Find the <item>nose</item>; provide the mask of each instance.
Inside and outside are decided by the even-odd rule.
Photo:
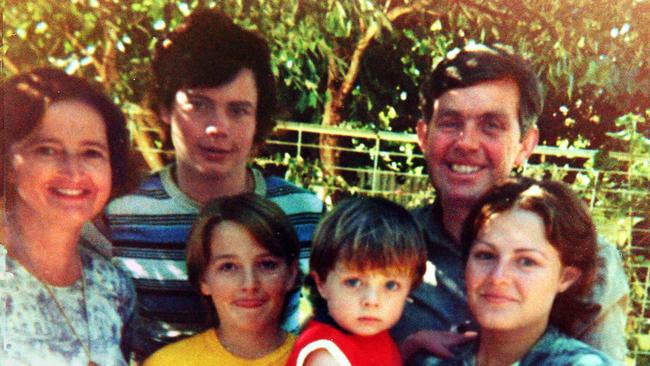
[[[379,304],[379,296],[378,291],[375,287],[371,286],[369,286],[363,291],[362,296],[362,306],[368,308],[373,307],[377,307]]]
[[[259,287],[259,276],[257,272],[252,268],[248,268],[243,271],[243,275],[242,279],[241,288],[244,291],[256,291]]]
[[[227,130],[227,118],[219,110],[215,110],[210,117],[207,122],[205,127],[205,131],[206,135],[215,137],[226,134]]]
[[[509,277],[509,273],[510,271],[508,265],[505,261],[500,261],[494,265],[490,272],[490,278],[491,282],[496,283],[500,283],[508,281]]]
[[[83,175],[84,171],[83,163],[80,158],[72,154],[66,153],[60,160],[60,165],[59,163],[61,173],[69,177],[74,179],[78,178]]]
[[[457,142],[458,146],[470,150],[474,150],[478,149],[479,145],[480,138],[479,133],[473,123],[467,122],[464,128],[460,131]]]

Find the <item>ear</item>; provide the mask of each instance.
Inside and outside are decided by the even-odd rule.
[[[159,114],[158,112],[160,118],[165,124],[170,125],[171,125],[171,112],[167,107],[163,106],[164,107],[160,107],[159,112]]]
[[[211,291],[209,286],[205,280],[205,278],[202,278],[200,284],[200,288],[201,294],[207,296],[212,296]]]
[[[286,291],[290,291],[295,288],[299,288],[296,286],[296,282],[298,274],[299,269],[298,268],[297,261],[296,259],[294,265],[288,267],[289,273],[289,274],[286,285]]]
[[[324,289],[323,284],[324,286],[324,282],[315,271],[311,271],[310,274],[314,281],[316,285],[318,291],[323,299],[327,300]]]
[[[558,293],[564,292],[580,278],[582,273],[581,270],[576,267],[572,266],[567,266],[562,268],[562,271],[560,275],[560,281],[558,289]]]
[[[538,142],[539,132],[536,126],[532,126],[526,133],[521,142],[521,148],[515,160],[515,166],[520,166],[529,158],[532,153]]]
[[[426,152],[427,145],[428,127],[429,129],[428,124],[426,121],[422,120],[418,120],[416,127],[416,132],[418,140],[418,144],[422,152]]]

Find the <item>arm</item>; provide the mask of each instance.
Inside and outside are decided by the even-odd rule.
[[[303,365],[306,366],[342,366],[335,358],[331,353],[324,349],[319,349],[310,353],[306,358]]]
[[[421,330],[408,336],[400,346],[400,352],[405,363],[416,353],[420,351],[425,351],[437,357],[445,358],[449,358],[454,356],[450,349],[455,346],[460,345],[477,337],[477,332],[470,331],[463,333],[458,333],[442,331]]]
[[[324,339],[320,339],[306,345],[305,347],[301,349],[298,355],[295,366],[352,366],[350,362],[343,352],[335,343],[330,340]]]

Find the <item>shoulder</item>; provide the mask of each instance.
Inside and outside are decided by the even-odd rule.
[[[291,362],[289,363],[291,366],[314,365],[321,365],[325,364],[334,365],[351,365],[340,345],[345,335],[335,328],[318,321],[311,320],[299,335],[296,341],[294,349],[290,358]],[[327,363],[322,363],[328,360],[331,361],[336,360],[340,363],[331,362]]]
[[[118,268],[109,260],[98,253],[90,249],[84,247],[80,247],[80,252],[84,261],[84,266],[87,266],[91,277],[86,280],[94,285],[104,289],[106,293],[118,296],[119,299],[129,299],[135,297],[135,292],[131,280],[128,275]]]
[[[108,215],[124,213],[137,208],[140,204],[148,202],[153,202],[162,200],[166,200],[171,198],[163,185],[161,177],[164,171],[155,172],[145,177],[134,191],[130,193],[112,200],[107,206],[106,211]]]
[[[265,177],[266,188],[265,197],[276,203],[289,215],[294,214],[304,213],[321,215],[324,210],[324,204],[314,193],[306,189],[299,187],[292,183],[276,176]]]
[[[162,215],[169,216],[196,215],[201,207],[194,201],[181,191],[172,178],[172,165],[146,176],[136,190],[131,193],[112,200],[108,205],[105,212],[111,227],[135,224],[141,224],[140,220],[144,218],[153,218],[154,222],[157,217]]]
[[[591,297],[592,302],[598,303],[605,309],[618,302],[620,298],[628,295],[629,290],[628,281],[624,268],[622,258],[619,251],[613,244],[608,242],[603,238],[599,236],[598,243],[598,254],[600,263]]]
[[[191,364],[199,355],[212,352],[205,346],[210,343],[212,329],[203,332],[177,342],[165,346],[154,353],[144,361],[144,366],[150,366],[184,364]]]
[[[332,366],[337,365],[346,366],[351,364],[346,358],[343,360],[335,356],[336,352],[333,353],[331,349],[323,348],[319,348],[314,350],[307,355],[303,363],[298,364],[296,365],[313,366]],[[332,344],[334,348],[337,345]],[[323,341],[325,343],[329,341]]]
[[[550,329],[522,361],[521,365],[565,365],[588,366],[599,366],[620,365],[617,362],[605,354],[578,340],[567,336],[554,329]]]

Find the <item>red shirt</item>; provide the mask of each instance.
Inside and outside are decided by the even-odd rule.
[[[402,366],[401,356],[395,343],[386,330],[372,336],[362,336],[345,333],[333,326],[315,320],[311,320],[300,334],[288,359],[287,366],[303,366],[297,363],[301,351],[305,349],[304,361],[305,356],[317,349],[326,349],[338,360],[342,359],[338,354],[337,347],[352,366]]]

